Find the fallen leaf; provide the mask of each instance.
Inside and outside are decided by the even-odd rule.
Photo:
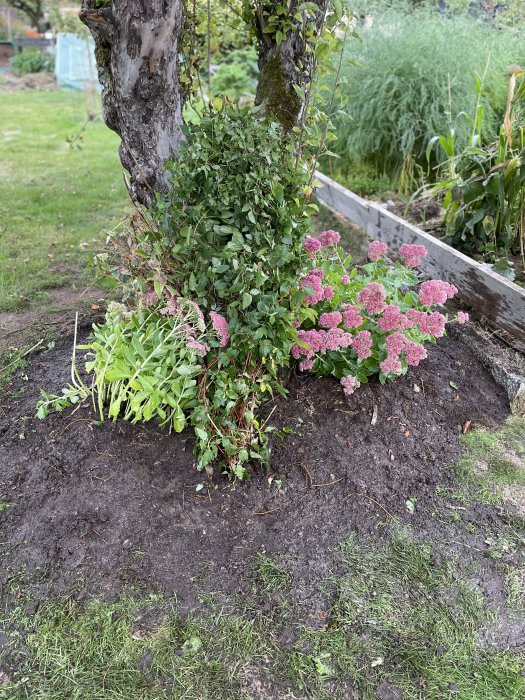
[[[92,304],[91,308],[93,309],[91,310],[99,310],[101,308],[99,304]]]
[[[371,424],[372,426],[376,425],[378,417],[378,405],[376,404],[374,404],[372,417],[371,420]]]
[[[466,420],[463,426],[463,434],[466,434],[469,430],[471,426],[471,422],[470,420]]]

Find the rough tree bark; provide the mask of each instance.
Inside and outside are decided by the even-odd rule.
[[[122,164],[130,174],[131,195],[138,202],[149,205],[156,191],[167,191],[169,184],[164,167],[166,160],[176,157],[182,135],[181,131],[184,96],[180,83],[178,60],[179,41],[184,23],[184,0],[84,0],[79,17],[90,30],[95,40],[99,79],[103,88],[103,107],[105,123],[121,137],[120,156]]]
[[[138,202],[149,205],[155,192],[168,190],[169,182],[164,169],[165,160],[176,157],[182,136],[181,128],[184,93],[179,80],[178,52],[184,24],[184,0],[83,0],[80,18],[89,28],[95,40],[98,71],[103,90],[104,117],[107,125],[121,136],[120,156],[123,165],[130,173],[131,195]],[[262,114],[273,114],[288,131],[302,120],[305,105],[294,89],[294,84],[304,87],[309,81],[313,65],[313,57],[300,30],[291,33],[278,45],[274,37],[264,32],[267,14],[273,14],[280,0],[252,0],[255,13],[255,29],[259,44],[259,66],[261,71],[256,100],[262,107]],[[320,29],[330,0],[316,0],[319,9],[314,22]],[[301,0],[292,0],[288,13],[293,17]]]
[[[281,0],[271,2],[255,1],[255,28],[259,46],[258,50],[260,75],[256,96],[256,103],[262,105],[262,113],[273,114],[284,127],[289,130],[300,123],[304,115],[305,105],[295,90],[294,85],[304,88],[310,81],[312,75],[314,56],[309,51],[301,31],[290,32],[282,42],[278,44],[275,36],[264,32],[267,24],[264,13],[277,14],[277,6],[281,4]],[[319,8],[314,21],[318,32],[322,26],[330,0],[313,0]],[[288,10],[288,15],[293,17],[297,11],[297,7],[301,4],[301,0],[293,0]]]

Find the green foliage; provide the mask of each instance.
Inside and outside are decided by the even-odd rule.
[[[497,269],[512,278],[515,274],[509,265],[508,258],[510,254],[521,252],[524,256],[525,244],[525,122],[520,106],[520,100],[525,93],[525,81],[515,90],[516,81],[524,71],[516,70],[511,76],[505,123],[496,142],[483,146],[480,137],[474,138],[462,152],[456,154],[452,135],[445,141],[440,140],[447,156],[444,167],[449,177],[435,187],[436,192],[445,191],[446,222],[449,241],[453,246],[470,254],[478,255],[487,261],[495,263]],[[481,126],[482,114],[474,120]]]
[[[104,270],[117,276],[128,300],[154,299],[156,316],[142,341],[144,319],[131,318],[123,325],[120,317],[110,317],[104,326],[95,329],[95,339],[88,347],[96,356],[86,367],[95,373],[95,391],[102,417],[104,404],[110,402],[109,415],[114,419],[120,414],[131,420],[147,420],[157,415],[163,423],[171,420],[176,430],[184,426],[184,414],[194,428],[199,469],[209,469],[217,457],[238,477],[243,477],[247,460],[265,460],[266,431],[255,415],[257,407],[276,390],[283,392],[277,380],[277,370],[289,362],[290,350],[297,337],[294,322],[304,294],[296,289],[306,256],[301,246],[309,226],[309,214],[318,208],[310,202],[309,172],[278,124],[254,118],[252,110],[227,107],[204,114],[199,124],[187,127],[187,139],[179,160],[170,165],[173,188],[169,195],[158,198],[153,225],[143,220],[113,237],[116,258],[103,257]],[[159,386],[178,395],[170,383],[186,364],[186,346],[171,335],[169,320],[159,315],[161,305],[169,310],[175,298],[179,306],[185,300],[209,313],[214,328],[224,323],[222,337],[206,334],[206,360],[195,358],[190,394],[177,404],[176,415],[168,396],[159,395]],[[147,342],[143,352],[136,346]],[[150,358],[149,346],[156,352]],[[165,342],[172,337],[173,347]]]
[[[522,63],[525,53],[523,42],[509,30],[496,31],[486,23],[477,21],[466,15],[444,16],[420,8],[405,14],[397,9],[373,14],[367,23],[358,29],[362,42],[348,47],[346,53],[362,65],[348,65],[343,72],[349,84],[347,95],[351,119],[338,124],[338,139],[332,149],[338,153],[343,161],[365,161],[391,177],[401,179],[401,188],[412,191],[416,180],[421,181],[427,166],[424,151],[433,135],[448,133],[451,123],[455,124],[457,148],[461,150],[468,142],[473,125],[460,114],[472,114],[478,100],[473,76],[482,74],[488,62],[483,101],[485,130],[484,138],[490,140],[497,135],[504,108],[506,89],[505,70],[509,64]]]
[[[10,60],[11,67],[14,73],[18,75],[29,73],[44,72],[53,72],[55,63],[55,59],[54,55],[40,50],[34,47],[29,47],[15,54]]]
[[[215,94],[222,94],[234,100],[255,93],[258,75],[257,56],[255,50],[251,49],[245,50],[236,50],[230,53],[225,62],[221,63],[219,67],[212,77],[212,92]]]
[[[160,425],[168,425],[177,432],[182,432],[186,423],[185,412],[197,405],[197,381],[195,377],[202,372],[199,353],[191,346],[199,346],[205,327],[194,306],[179,300],[180,313],[175,316],[164,315],[141,308],[138,312],[129,312],[121,305],[111,304],[103,326],[94,325],[92,342],[78,348],[87,352],[86,372],[94,375],[91,392],[78,377],[74,386],[68,386],[58,398],[42,392],[43,397],[37,406],[37,416],[44,419],[52,408],[59,411],[92,395],[101,419],[106,416],[115,421],[120,415],[134,423],[156,418]]]

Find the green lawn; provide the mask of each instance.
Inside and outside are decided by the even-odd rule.
[[[94,274],[85,267],[93,252],[99,248],[107,230],[119,219],[127,202],[127,195],[118,158],[118,137],[106,128],[102,120],[86,123],[86,108],[83,94],[58,91],[3,91],[0,101],[0,311],[14,310],[29,305],[43,305],[51,299],[46,290],[73,283],[77,286],[91,283]]]

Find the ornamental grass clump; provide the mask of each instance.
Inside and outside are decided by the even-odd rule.
[[[390,261],[386,244],[376,241],[370,243],[368,251],[369,261],[359,271],[338,245],[339,233],[327,230],[317,238],[307,238],[305,245],[312,267],[303,277],[299,285],[304,294],[304,303],[308,310],[298,331],[298,341],[292,348],[292,356],[299,361],[299,369],[319,375],[332,375],[340,380],[344,393],[350,395],[373,375],[378,375],[381,383],[406,373],[410,366],[416,366],[427,357],[426,343],[433,343],[445,334],[445,327],[449,318],[439,309],[459,291],[455,286],[441,280],[428,280],[421,283],[414,269],[428,253],[423,245],[402,244],[397,262]],[[456,318],[457,322],[466,323],[469,315],[460,311]]]

